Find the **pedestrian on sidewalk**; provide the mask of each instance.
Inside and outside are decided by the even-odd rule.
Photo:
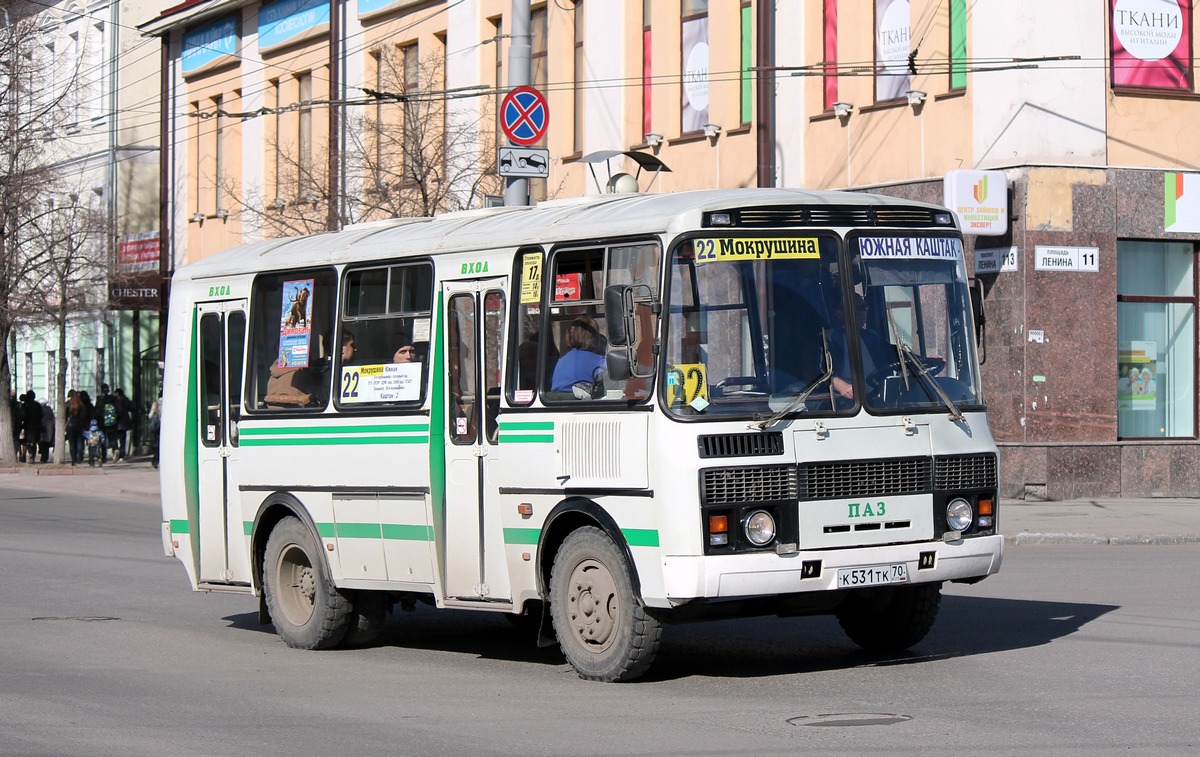
[[[55,431],[56,419],[53,411],[47,403],[39,403],[41,407],[41,434],[39,440],[39,461],[44,464],[49,462],[50,453],[56,442],[55,437]]]
[[[42,430],[42,405],[36,401],[36,393],[30,389],[22,398],[22,445],[19,456],[19,462],[36,463],[36,457]]]
[[[22,405],[16,394],[15,389],[10,390],[10,421],[13,449],[14,447],[14,454],[20,458],[21,444],[21,440],[23,429],[23,418]]]
[[[103,467],[105,460],[105,436],[96,420],[91,420],[89,429],[86,433],[86,439],[88,450],[88,463],[90,467],[94,467],[98,458],[100,467]]]
[[[128,452],[132,451],[132,440],[129,432],[135,427],[136,415],[136,409],[132,401],[125,394],[122,388],[116,388],[114,395],[117,405],[118,418],[117,433],[117,457],[121,460],[126,460]]]
[[[95,419],[104,437],[104,443],[101,448],[101,456],[102,462],[107,459],[109,449],[114,450],[114,461],[117,457],[116,448],[119,419],[119,409],[117,398],[111,393],[108,384],[101,384],[101,395],[96,402],[95,413]]]
[[[152,466],[157,470],[159,462],[159,437],[161,422],[161,391],[149,410],[148,421],[151,449],[152,447]]]
[[[66,438],[71,457],[72,466],[79,464],[83,460],[85,443],[84,435],[90,424],[91,419],[81,393],[73,389],[68,394],[66,424]]]

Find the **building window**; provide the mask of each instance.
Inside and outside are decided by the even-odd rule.
[[[681,70],[682,76],[681,99],[681,133],[700,132],[709,121],[709,39],[708,0],[681,0]]]
[[[651,8],[650,0],[643,0],[642,64],[642,135],[652,134],[652,59]]]
[[[422,164],[422,142],[420,132],[420,106],[416,96],[419,91],[419,63],[418,48],[416,44],[410,44],[400,47],[403,82],[403,93],[415,96],[403,103],[403,123],[402,127],[403,143],[403,174],[406,181],[421,182],[420,168]]]
[[[212,99],[214,114],[214,183],[213,187],[214,193],[214,213],[219,214],[223,207],[222,184],[225,166],[224,134],[227,124],[223,109],[224,102],[222,96],[218,96]]]
[[[823,109],[827,111],[832,109],[834,104],[839,99],[837,68],[838,54],[837,47],[838,35],[837,12],[837,0],[824,0],[823,9]]]
[[[967,85],[967,71],[966,67],[967,49],[967,21],[966,0],[949,0],[950,63],[950,90],[964,90]]]
[[[547,45],[548,19],[546,6],[531,11],[530,33],[531,59],[531,77],[533,86],[543,93],[547,93],[548,75],[548,50]],[[547,199],[547,179],[528,179],[530,200],[535,203]],[[545,137],[535,145],[543,148],[546,143]]]
[[[754,98],[753,79],[753,68],[754,64],[753,55],[754,17],[749,0],[743,0],[740,10],[741,40],[740,49],[741,74],[740,99],[740,124],[745,125],[751,124],[752,116],[752,106]]]
[[[308,197],[314,184],[312,174],[313,167],[312,158],[313,114],[312,110],[313,82],[311,71],[297,75],[298,95],[299,100],[297,142],[298,192],[300,202],[304,202],[312,198]]]
[[[584,82],[586,75],[584,48],[584,42],[586,30],[585,23],[585,10],[582,3],[576,3],[573,16],[574,26],[573,103],[573,152],[581,155],[584,145]]]
[[[494,74],[493,85],[496,93],[493,98],[493,111],[495,115],[493,122],[493,137],[497,147],[503,143],[503,135],[499,127],[500,106],[505,95],[504,64],[504,48],[502,44],[503,37],[502,16],[497,16],[489,19],[493,34],[492,39],[495,56],[494,63]]]
[[[1196,308],[1195,249],[1190,242],[1119,241],[1117,245],[1117,334],[1118,338],[1117,395],[1117,431],[1119,439],[1196,437]]]

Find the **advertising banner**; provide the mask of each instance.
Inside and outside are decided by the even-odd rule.
[[[709,122],[708,108],[709,104],[709,68],[708,15],[702,17],[683,21],[682,26],[682,94],[681,131],[685,133],[699,131]]]
[[[1126,87],[1191,90],[1192,66],[1190,52],[1190,3],[1186,0],[1110,0],[1110,49],[1111,83],[1114,88]]]
[[[882,101],[903,98],[910,87],[908,56],[910,52],[910,8],[908,0],[875,0],[875,101]]]
[[[238,39],[236,17],[231,15],[188,31],[183,36],[180,60],[182,73],[186,76],[221,65],[234,59],[238,46]]]
[[[308,279],[283,282],[278,365],[280,368],[295,367],[308,367],[310,358],[312,300],[311,296],[314,288],[314,279]]]
[[[278,0],[262,5],[259,10],[258,44],[260,52],[264,52],[317,35],[327,33],[329,28],[330,10],[329,3],[324,0]]]
[[[1132,341],[1119,344],[1118,356],[1118,410],[1126,410],[1153,411],[1156,405],[1156,393],[1158,378],[1157,343],[1152,341]]]
[[[151,271],[157,272],[160,264],[159,255],[159,231],[152,231],[139,234],[128,235],[120,239],[118,253],[118,270],[122,272]]]

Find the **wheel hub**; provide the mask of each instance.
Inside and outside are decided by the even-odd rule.
[[[619,616],[619,603],[615,582],[606,568],[596,560],[585,560],[578,565],[572,573],[568,591],[569,615],[575,635],[587,647],[593,651],[600,652],[607,648],[613,640]]]

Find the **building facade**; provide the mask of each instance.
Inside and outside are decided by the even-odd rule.
[[[780,45],[779,107],[799,128],[779,135],[783,184],[864,189],[942,203],[948,178],[958,169],[999,170],[1003,180],[981,204],[994,207],[1007,200],[1007,226],[1001,235],[968,235],[969,264],[982,288],[986,320],[984,380],[994,433],[1002,449],[1002,496],[1013,497],[1196,496],[1200,491],[1197,465],[1196,275],[1200,190],[1200,144],[1189,137],[1191,120],[1200,114],[1192,56],[1194,9],[1191,0],[1070,0],[1050,4],[1001,0],[877,0],[870,2],[825,1],[792,5],[780,27],[804,28],[804,44],[790,61]]]
[[[72,1],[36,7],[43,54],[52,61],[42,81],[46,88],[36,96],[60,105],[46,110],[53,116],[45,123],[43,156],[53,180],[41,202],[86,231],[53,242],[51,256],[60,265],[66,256],[76,255],[68,293],[72,303],[62,330],[56,318],[30,311],[19,319],[11,335],[9,349],[13,388],[18,395],[31,390],[51,405],[58,398],[56,375],[61,358],[66,358],[66,388],[86,391],[95,399],[103,382],[121,388],[145,410],[159,391],[158,332],[161,282],[157,252],[159,192],[158,188],[159,50],[133,27],[153,14],[149,3],[84,3]]]
[[[742,0],[580,0],[531,4],[531,81],[549,101],[547,177],[530,181],[533,200],[599,192],[613,172],[637,173],[636,163],[620,155],[598,165],[585,160],[599,150],[656,155],[671,171],[637,177],[641,191],[765,185],[865,190],[942,203],[949,188],[985,170],[992,183],[968,184],[967,193],[1003,223],[977,235],[966,223],[969,266],[982,296],[984,377],[994,434],[1003,448],[1002,485],[1006,497],[1198,495],[1196,304],[1200,143],[1188,138],[1190,118],[1200,110],[1192,61],[1193,0],[1067,0],[1050,4],[1020,0],[817,0],[763,5]],[[309,232],[395,215],[421,215],[483,205],[503,192],[496,174],[499,104],[508,87],[513,5],[507,0],[449,2],[196,0],[165,10],[143,30],[162,39],[164,51],[164,242],[168,269],[251,239]]]

